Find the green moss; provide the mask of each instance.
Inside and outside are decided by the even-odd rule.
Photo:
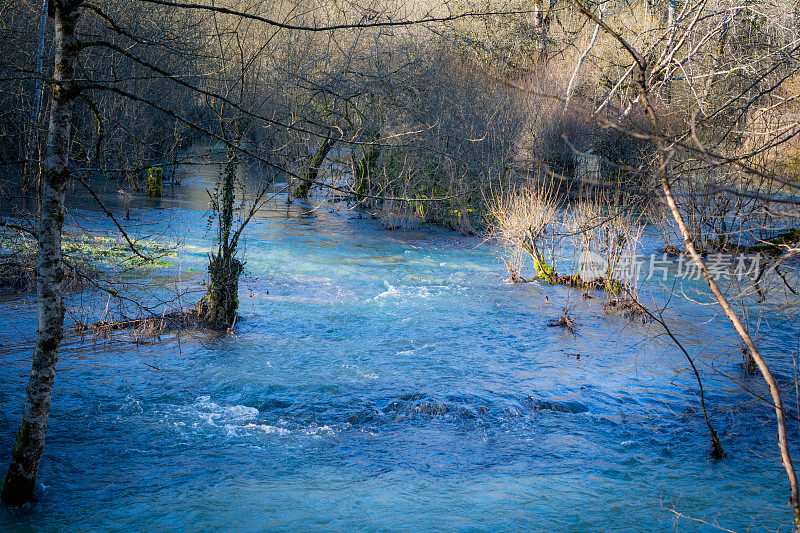
[[[534,267],[536,271],[538,278],[542,279],[549,282],[555,277],[555,272],[553,268],[545,261],[539,258],[534,257]]]
[[[231,326],[235,319],[239,305],[238,292],[238,281],[243,270],[244,264],[233,257],[211,254],[209,265],[210,282],[206,294],[199,302],[197,312],[200,319],[210,326],[223,329]]]
[[[121,264],[138,267],[151,268],[163,268],[169,266],[173,263],[165,258],[176,256],[176,252],[155,241],[140,241],[135,243],[136,248],[143,255],[154,259],[149,260],[134,254],[127,242],[102,236],[83,235],[79,236],[65,236],[62,246],[64,253],[72,258],[83,262],[108,266]]]
[[[303,174],[302,180],[297,186],[293,193],[294,198],[303,199],[307,198],[310,188],[317,179],[319,170],[326,157],[334,143],[328,136],[322,143]]]
[[[368,146],[363,146],[363,153],[356,166],[354,180],[354,190],[360,195],[364,195],[369,194],[372,184],[372,177],[378,173],[378,161],[380,154],[379,149]]]
[[[604,283],[606,291],[617,296],[621,294],[622,290],[622,286],[619,281],[610,279],[606,279]]]
[[[155,241],[140,241],[135,243],[136,248],[149,259],[135,255],[125,240],[93,235],[64,234],[62,242],[62,252],[69,264],[65,264],[62,273],[64,281],[79,281],[76,270],[88,273],[107,268],[127,270],[134,269],[154,270],[174,266],[171,258],[176,256],[175,250]],[[20,290],[33,288],[37,259],[37,241],[29,235],[18,231],[0,231],[0,287],[10,288]]]

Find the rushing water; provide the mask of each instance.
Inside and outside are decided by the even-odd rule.
[[[759,380],[743,376],[731,328],[712,312],[675,297],[670,319],[702,363],[712,415],[730,457],[719,462],[707,457],[708,435],[698,411],[697,388],[683,357],[655,328],[606,316],[598,299],[582,300],[565,288],[505,283],[496,250],[476,239],[436,230],[392,232],[343,208],[326,204],[312,212],[306,203],[287,207],[280,196],[249,227],[245,253],[247,275],[240,288],[242,317],[233,336],[169,336],[151,344],[71,339],[65,345],[55,389],[47,447],[40,473],[42,497],[32,510],[0,510],[0,530],[316,530],[320,529],[409,530],[712,530],[711,526],[676,514],[738,530],[789,530],[788,489],[777,455],[774,424],[768,408],[752,401],[734,382],[761,391]],[[0,333],[0,464],[6,465],[20,415],[35,323],[35,302],[31,296],[13,295],[0,299],[3,324]],[[117,208],[128,201],[135,217],[162,221],[169,238],[182,240],[181,269],[189,284],[200,279],[209,243],[204,215],[209,176],[188,180],[158,206],[108,190],[105,199]],[[769,358],[788,353],[796,341],[796,327],[775,321],[774,330],[765,330]],[[72,223],[107,228],[108,221],[85,201],[72,204]],[[576,336],[548,326],[569,299],[579,326]],[[783,380],[791,379],[790,366],[776,364]]]

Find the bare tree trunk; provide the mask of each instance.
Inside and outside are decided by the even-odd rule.
[[[50,14],[55,20],[55,64],[44,178],[41,191],[41,210],[38,240],[37,285],[38,295],[38,325],[31,372],[27,388],[22,422],[19,428],[9,467],[4,478],[0,494],[4,502],[15,505],[32,501],[40,460],[43,454],[59,345],[63,335],[64,312],[62,286],[63,270],[61,251],[61,242],[64,217],[64,196],[69,173],[68,165],[72,115],[77,94],[77,88],[74,82],[74,67],[79,48],[74,32],[77,16],[77,1],[52,0],[50,4]]]
[[[667,23],[667,28],[671,35],[670,38],[674,33],[675,19],[677,4],[677,0],[668,0]]]
[[[44,49],[48,18],[48,10],[49,0],[43,0],[37,48],[36,67],[36,75],[34,95],[35,101],[33,120],[37,125],[39,117],[43,95],[44,85],[42,77],[43,75]]]
[[[800,528],[800,492],[798,488],[798,481],[791,457],[790,452],[783,406],[780,394],[780,389],[767,365],[761,356],[747,330],[741,322],[725,296],[708,270],[703,259],[696,249],[673,195],[667,175],[662,167],[661,183],[669,208],[678,226],[689,254],[697,266],[719,304],[741,338],[744,342],[767,385],[774,405],[778,430],[778,439],[782,462],[790,484],[790,502],[793,509],[796,528]]]
[[[790,487],[790,503],[793,510],[795,526],[800,531],[800,491],[790,452],[783,406],[779,388],[769,368],[757,349],[752,339],[714,279],[696,248],[689,230],[675,200],[669,180],[667,169],[668,164],[667,149],[663,140],[657,140],[659,163],[659,175],[663,192],[669,208],[684,241],[687,251],[707,283],[718,303],[749,351],[768,387],[775,410],[778,433],[778,441],[782,463],[787,475]],[[648,63],[646,59],[637,51],[617,32],[612,29],[577,0],[572,0],[572,4],[589,19],[599,25],[621,45],[633,59],[639,71],[638,80],[641,101],[655,132],[660,131],[658,116],[649,99]]]
[[[43,76],[44,47],[47,27],[48,13],[48,6],[49,0],[42,0],[42,8],[38,40],[35,70],[36,76],[33,93],[34,103],[34,110],[31,119],[31,130],[27,143],[27,150],[23,176],[23,189],[27,190],[33,185],[32,174],[32,168],[34,165],[29,161],[33,158],[35,150],[38,144],[38,128],[44,89]]]
[[[588,45],[579,58],[575,68],[567,86],[563,113],[568,110],[576,80],[582,65],[594,46],[597,40],[600,28],[599,24],[596,24]],[[602,8],[599,15],[602,16]]]
[[[779,388],[769,368],[756,347],[747,329],[740,320],[708,269],[702,257],[696,248],[690,232],[680,211],[672,191],[667,170],[668,159],[663,141],[657,141],[659,157],[659,171],[662,190],[673,218],[676,222],[688,253],[708,285],[718,303],[749,351],[752,359],[758,368],[768,387],[775,410],[778,433],[778,441],[782,463],[786,472],[790,486],[790,503],[793,510],[795,526],[800,531],[800,490],[789,447],[784,411]],[[639,82],[643,104],[655,131],[659,131],[659,123],[657,115],[649,100],[648,87],[646,79],[646,64],[641,62]]]

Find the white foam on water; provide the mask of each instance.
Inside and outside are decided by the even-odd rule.
[[[381,298],[385,298],[391,296],[398,295],[399,291],[391,284],[384,280],[384,284],[386,288],[386,290],[375,297],[374,300],[377,300]]]
[[[350,371],[354,374],[359,378],[366,380],[374,380],[379,378],[379,374],[372,372],[367,372],[360,369],[355,365],[351,365],[343,364],[338,366],[342,368]]]
[[[141,414],[144,412],[139,400],[129,395],[126,395],[124,402],[120,407],[119,411],[129,414]]]
[[[253,420],[257,417],[259,413],[258,409],[251,407],[242,405],[222,406],[210,400],[210,396],[202,396],[197,398],[195,405],[198,409],[197,416],[211,425],[218,426],[224,425],[217,422],[243,422]]]
[[[327,425],[312,427],[303,432],[308,435],[327,436],[331,436],[335,433],[334,429]]]
[[[266,424],[261,424],[249,423],[242,426],[227,424],[224,427],[227,437],[238,437],[250,435],[255,431],[261,433],[268,434],[287,435],[292,432],[288,429]]]
[[[261,435],[280,436],[296,435],[301,436],[326,437],[337,434],[338,429],[327,424],[319,425],[315,424],[296,426],[289,421],[279,420],[277,425],[263,423],[258,419],[260,411],[253,407],[238,404],[226,405],[212,401],[209,395],[197,397],[194,403],[176,408],[164,417],[164,422],[176,415],[183,420],[171,420],[172,426],[181,433],[190,428],[191,432],[217,432],[227,438],[239,439]],[[352,370],[363,379],[378,379],[378,375],[361,371],[354,367]],[[139,450],[130,449],[135,453],[144,453]]]
[[[287,435],[292,432],[288,429],[276,426],[265,424],[255,424],[251,423],[241,427],[241,429],[250,430],[257,430],[269,434]]]
[[[416,286],[402,285],[397,287],[384,280],[385,290],[372,299],[375,300],[380,300],[398,296],[403,297],[403,301],[410,297],[412,298],[429,299],[439,296],[446,291],[450,291],[453,287],[446,285],[426,285]]]

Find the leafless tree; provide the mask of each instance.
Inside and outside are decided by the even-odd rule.
[[[679,11],[670,3],[667,27],[648,34],[629,30],[627,34],[599,16],[598,6],[574,0],[570,1],[575,10],[599,27],[632,62],[621,78],[630,80],[629,102],[622,111],[622,116],[639,109],[649,118],[649,128],[636,130],[623,126],[617,116],[594,114],[603,125],[653,142],[657,152],[651,171],[682,239],[687,254],[697,266],[716,301],[737,332],[766,383],[775,412],[779,448],[788,479],[795,524],[800,528],[800,495],[786,430],[786,417],[780,388],[748,329],[708,268],[703,256],[706,240],[701,233],[710,227],[716,233],[715,246],[724,247],[732,234],[745,235],[752,228],[740,227],[731,232],[727,224],[750,216],[757,210],[744,205],[754,199],[769,209],[786,203],[780,194],[794,187],[792,180],[764,162],[763,155],[791,141],[798,132],[797,123],[777,124],[769,119],[776,107],[786,109],[785,82],[798,71],[797,29],[792,23],[785,27],[780,5],[738,6],[707,0],[685,4]],[[696,202],[709,202],[709,196],[713,202],[710,215],[703,214]],[[737,40],[730,39],[730,32],[745,31]],[[617,91],[624,83],[617,82],[611,91]],[[753,35],[754,24],[763,35]],[[763,122],[771,122],[773,127],[763,128]],[[757,188],[751,188],[754,179],[759,180]],[[685,192],[680,200],[676,190]],[[773,20],[765,18],[769,10]],[[744,50],[757,44],[757,49]]]
[[[54,24],[52,40],[34,60],[15,49],[4,64],[10,89],[0,92],[15,103],[25,99],[24,85],[30,81],[50,83],[49,122],[39,197],[37,288],[40,308],[37,341],[22,421],[1,492],[3,501],[16,505],[33,500],[39,462],[43,452],[59,347],[64,331],[62,239],[65,189],[73,177],[113,221],[134,254],[142,254],[122,223],[93,190],[84,176],[91,172],[130,177],[133,181],[155,162],[170,161],[174,169],[178,148],[197,137],[223,144],[228,159],[220,190],[218,255],[228,266],[223,285],[241,271],[235,256],[236,241],[267,193],[262,187],[242,216],[238,229],[232,230],[233,177],[240,158],[250,158],[306,183],[315,178],[294,172],[264,138],[288,138],[289,131],[328,140],[333,124],[315,121],[313,115],[293,117],[291,105],[270,96],[293,88],[280,85],[268,58],[275,44],[291,50],[296,35],[332,36],[338,33],[423,26],[492,15],[470,11],[452,13],[436,5],[428,9],[401,10],[395,18],[358,4],[331,13],[326,24],[315,17],[321,9],[298,13],[294,3],[277,4],[259,1],[236,1],[221,5],[165,0],[134,0],[123,2],[72,0],[49,0],[48,13]],[[364,143],[361,125],[339,142],[366,152],[383,144],[382,131]],[[409,200],[387,191],[346,189],[320,182],[325,187],[377,201]],[[41,5],[37,2],[12,11],[14,16],[28,16]],[[35,67],[39,57],[51,57],[53,72]],[[32,43],[44,33],[39,25],[23,37]],[[27,132],[7,136],[18,146],[28,140]],[[359,91],[370,104],[376,101],[373,91]],[[30,150],[17,149],[18,159],[30,159]],[[263,36],[244,41],[238,37],[246,32]],[[230,323],[230,306],[226,305],[222,318]],[[216,68],[217,76],[204,75],[209,67]],[[14,124],[14,117],[4,117],[3,125]],[[342,109],[343,98],[332,109]],[[227,291],[226,301],[233,302],[233,296]],[[431,198],[414,198],[422,204]],[[364,100],[354,106],[363,110]],[[501,9],[495,16],[509,14]],[[218,47],[221,38],[228,43]]]

